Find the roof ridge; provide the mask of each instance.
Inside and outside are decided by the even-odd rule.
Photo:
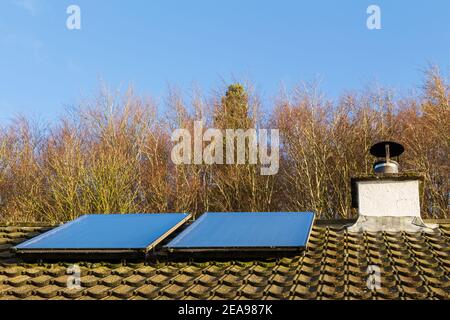
[[[55,227],[60,226],[64,222],[58,223],[34,222],[0,222],[0,227]],[[315,219],[314,225],[324,225],[343,224],[355,222],[358,219],[354,218],[339,218],[335,219]],[[428,218],[430,219],[423,219],[423,221],[427,223],[446,224],[450,224],[450,218],[444,218],[434,219]]]

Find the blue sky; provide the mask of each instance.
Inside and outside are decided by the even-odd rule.
[[[187,90],[195,83],[207,92],[220,86],[223,79],[228,82],[238,79],[251,79],[268,104],[283,83],[288,88],[304,80],[321,79],[322,89],[333,98],[347,89],[358,89],[373,81],[403,90],[420,86],[421,70],[430,62],[439,65],[444,72],[450,69],[450,1],[370,0],[315,1],[209,0],[174,1],[170,0],[0,0],[0,122],[7,121],[20,112],[49,122],[64,114],[65,106],[75,104],[83,97],[89,97],[98,92],[101,80],[115,89],[133,84],[137,92],[162,99],[170,83]],[[380,5],[382,30],[368,30],[366,26],[367,7],[372,4]],[[81,7],[81,30],[66,29],[67,8],[71,3]]]

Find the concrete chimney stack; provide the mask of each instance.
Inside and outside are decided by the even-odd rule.
[[[399,143],[388,141],[383,141],[372,146],[370,153],[379,159],[374,164],[374,175],[359,177],[352,178],[352,206],[358,210],[358,220],[354,225],[348,228],[348,232],[361,232],[365,231],[374,232],[384,231],[395,232],[433,232],[437,230],[437,226],[427,225],[421,219],[420,193],[423,183],[423,178],[419,176],[405,175],[399,173],[399,167],[398,158],[404,151],[404,147]],[[392,157],[397,157],[396,161],[392,160]]]

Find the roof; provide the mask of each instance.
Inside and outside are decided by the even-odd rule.
[[[128,263],[98,262],[78,262],[81,272],[81,289],[67,289],[67,268],[74,263],[25,263],[18,260],[10,250],[13,246],[50,228],[42,225],[0,225],[0,299],[450,299],[450,220],[439,221],[441,234],[375,233],[349,234],[344,227],[345,221],[329,222],[317,221],[312,230],[307,249],[300,255],[296,256],[245,261],[228,260],[222,261],[172,261],[166,260]],[[380,267],[381,288],[370,290],[367,285],[369,265]]]

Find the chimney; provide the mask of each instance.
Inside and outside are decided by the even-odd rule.
[[[373,165],[374,174],[366,176],[352,178],[352,206],[358,210],[358,219],[355,224],[347,228],[349,232],[354,233],[362,232],[366,231],[371,232],[379,232],[383,231],[394,232],[438,232],[438,225],[427,225],[422,221],[420,211],[420,193],[423,183],[423,178],[417,175],[407,175],[399,173],[399,156],[404,152],[404,148],[401,144],[390,141],[384,141],[376,144],[371,147],[370,151],[373,156],[377,157],[377,161]],[[397,160],[393,160],[394,156]]]

